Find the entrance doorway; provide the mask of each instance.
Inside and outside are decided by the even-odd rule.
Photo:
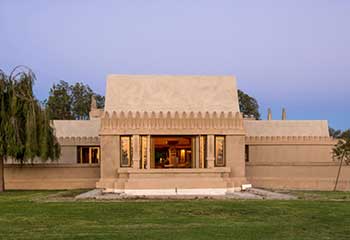
[[[154,168],[192,168],[194,163],[193,157],[194,145],[194,138],[190,136],[156,136],[151,138],[152,140],[154,149],[152,149],[154,152]]]

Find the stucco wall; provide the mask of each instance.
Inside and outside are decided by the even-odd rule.
[[[294,138],[276,139],[266,138],[246,138],[246,142],[249,146],[249,162],[246,163],[246,175],[248,182],[252,183],[254,187],[260,187],[276,189],[294,189],[317,190],[332,190],[334,186],[339,164],[332,159],[332,149],[337,141],[330,138]],[[342,169],[338,187],[339,190],[350,190],[350,166],[345,165]]]
[[[201,76],[159,75],[109,75],[107,80],[106,91],[105,111],[112,113],[113,111],[118,112],[122,111],[126,112],[130,111],[149,112],[178,112],[214,112],[239,112],[238,99],[236,84],[236,79],[232,76]]]
[[[61,146],[61,155],[59,159],[58,158],[58,163],[63,164],[76,164],[77,162],[77,146]]]
[[[100,169],[99,165],[89,165],[67,164],[43,164],[27,165],[21,166],[17,164],[9,164],[5,166],[5,187],[8,189],[68,189],[91,188],[95,188],[96,184],[100,177]]]
[[[235,180],[243,179],[245,173],[248,182],[252,183],[254,187],[260,187],[280,189],[301,189],[324,190],[332,190],[335,182],[338,166],[331,158],[331,152],[334,142],[326,140],[318,141],[313,140],[307,141],[291,141],[288,145],[287,141],[261,141],[249,142],[249,163],[243,163],[244,141],[243,137],[231,136],[226,136],[226,147],[227,167],[231,167],[231,178]],[[7,189],[63,189],[86,188],[95,188],[98,181],[100,187],[113,188],[116,171],[114,164],[118,165],[119,152],[115,151],[115,146],[119,146],[118,137],[114,136],[105,136],[105,142],[103,138],[102,143],[108,143],[102,150],[102,158],[107,160],[111,153],[116,154],[113,157],[117,162],[110,161],[113,165],[105,164],[102,172],[103,176],[100,180],[100,166],[96,165],[81,165],[75,164],[76,154],[76,146],[62,146],[62,155],[59,163],[27,165],[23,166],[16,164],[7,164],[5,168],[5,180]],[[350,166],[344,166],[340,178],[339,189],[344,190],[350,190]]]
[[[328,126],[328,122],[325,120],[258,120],[260,121],[246,119],[244,122],[244,127],[248,136],[259,137],[267,136],[272,137],[272,136],[279,137],[285,136],[292,137],[290,136],[300,137],[302,136],[329,137]]]
[[[246,168],[246,175],[249,182],[253,184],[254,187],[259,187],[277,189],[292,189],[315,190],[333,190],[334,185],[338,169],[339,166],[335,163],[277,163],[247,163]],[[343,166],[340,177],[338,186],[338,190],[350,190],[350,166]]]
[[[34,162],[27,162],[24,164],[28,164],[31,165],[32,163],[37,164],[51,164],[55,165],[60,164],[76,164],[77,162],[77,146],[73,145],[61,145],[61,154],[59,158],[60,159],[55,160],[51,161],[53,160],[42,161],[40,158],[36,158],[32,161]],[[20,162],[10,158],[6,160],[6,164],[20,164]]]
[[[287,145],[278,144],[276,145],[249,145],[249,162],[255,163],[256,162],[266,162],[270,163],[272,162],[276,163],[309,162],[332,162],[332,145],[297,145],[293,144]]]

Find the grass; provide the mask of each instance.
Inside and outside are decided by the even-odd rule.
[[[312,192],[292,192],[300,197],[300,200],[288,201],[262,200],[205,200],[133,201],[116,201],[112,202],[100,201],[74,201],[72,197],[82,191],[75,190],[73,191],[10,191],[0,194],[0,239],[162,239],[350,239],[350,193]]]

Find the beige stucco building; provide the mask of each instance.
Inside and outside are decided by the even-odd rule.
[[[236,81],[233,76],[177,76],[137,75],[111,75],[107,77],[105,109],[97,109],[93,102],[89,120],[64,120],[54,121],[54,127],[62,149],[62,157],[55,163],[37,164],[20,167],[10,163],[5,168],[6,187],[18,189],[91,188],[97,187],[109,191],[131,194],[223,194],[241,189],[242,184],[249,183],[256,187],[277,188],[330,190],[334,183],[337,171],[337,163],[332,160],[332,148],[336,141],[329,137],[327,121],[304,121],[286,120],[285,111],[281,120],[273,120],[269,114],[269,120],[256,120],[242,116],[239,110]],[[344,167],[340,180],[340,189],[350,189],[350,167]]]

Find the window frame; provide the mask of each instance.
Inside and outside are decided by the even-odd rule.
[[[207,135],[199,135],[199,168],[207,168]],[[203,163],[202,161],[203,159]]]
[[[133,152],[133,146],[132,148],[133,140],[132,135],[121,135],[120,138],[120,166],[121,168],[125,168],[132,167],[132,162],[133,155],[132,150]],[[128,138],[129,140],[129,149],[130,155],[128,160],[128,164],[127,165],[123,164],[123,160],[122,162],[123,156],[123,138]]]
[[[87,146],[81,145],[83,146],[77,146],[77,164],[90,165],[96,165],[100,164],[101,154],[101,150],[100,146],[96,145],[91,146]],[[97,149],[98,151],[98,162],[96,163],[92,163],[92,151],[93,149]],[[88,163],[84,163],[83,160],[83,150],[84,148],[88,148]]]
[[[214,138],[214,155],[215,157],[214,162],[214,166],[217,167],[225,167],[226,165],[226,137],[223,135],[215,135]],[[222,147],[223,145],[223,151],[222,155],[223,159],[222,164],[218,164],[217,153],[218,149],[217,151],[217,138],[223,138],[223,142]]]
[[[140,164],[139,168],[142,169],[146,169],[148,168],[147,163],[147,157],[149,153],[148,152],[148,135],[140,135]]]

